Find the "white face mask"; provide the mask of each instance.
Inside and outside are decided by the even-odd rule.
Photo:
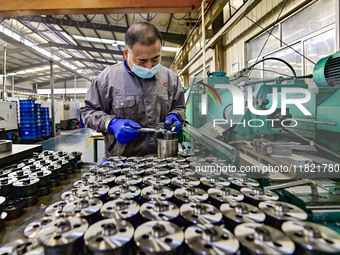
[[[158,63],[158,64],[150,69],[140,66],[133,64],[132,72],[133,72],[139,77],[144,79],[148,79],[151,78],[156,75],[156,74],[160,68],[160,63]]]

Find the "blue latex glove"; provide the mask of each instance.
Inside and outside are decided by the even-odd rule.
[[[124,144],[137,138],[137,136],[141,133],[139,130],[135,130],[142,127],[137,123],[132,120],[128,119],[124,119],[114,118],[110,123],[108,127],[109,132],[114,134],[117,140],[120,144]]]
[[[181,124],[180,119],[178,115],[174,113],[172,113],[168,114],[165,118],[165,125],[169,126],[173,124],[175,127],[175,128],[174,132],[178,133],[181,129]],[[171,127],[166,128],[169,130],[170,130],[173,128]]]
[[[98,165],[100,167],[106,162],[108,162],[108,159],[104,158]]]

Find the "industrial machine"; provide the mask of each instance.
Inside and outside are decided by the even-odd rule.
[[[18,131],[17,106],[16,102],[14,102],[0,101],[0,140],[12,140],[17,143],[19,138]]]
[[[305,209],[311,213],[314,220],[321,222],[327,219],[337,225],[340,220],[340,198],[337,179],[340,175],[340,67],[340,51],[317,62],[312,75],[297,76],[293,67],[284,60],[276,58],[263,59],[251,66],[229,77],[220,72],[210,74],[206,79],[193,82],[186,93],[187,99],[187,119],[189,123],[184,129],[184,137],[190,147],[201,150],[205,155],[213,155],[223,159],[233,166],[224,169],[231,174],[257,178],[264,184],[267,190],[277,190],[284,197],[300,207]],[[248,77],[249,72],[259,63],[267,60],[283,62],[291,71],[291,76],[280,76],[274,79],[260,80],[253,80]],[[203,163],[197,169],[209,169],[211,173],[221,170]],[[305,81],[313,79],[316,86],[312,87]]]

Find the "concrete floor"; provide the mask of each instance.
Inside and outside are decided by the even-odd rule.
[[[82,162],[94,162],[93,147],[92,143],[87,146],[87,138],[93,130],[88,128],[80,128],[82,129],[68,130],[61,130],[60,134],[53,138],[50,138],[39,143],[43,145],[43,150],[63,151],[70,152],[75,151],[79,151],[83,153],[82,158]],[[98,158],[104,154],[104,141],[98,141]]]

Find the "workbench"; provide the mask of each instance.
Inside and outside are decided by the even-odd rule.
[[[2,167],[19,161],[25,158],[31,157],[33,154],[33,152],[41,152],[43,148],[41,144],[35,144],[31,145],[25,144],[12,144],[12,151],[4,152],[0,153],[0,167]]]

